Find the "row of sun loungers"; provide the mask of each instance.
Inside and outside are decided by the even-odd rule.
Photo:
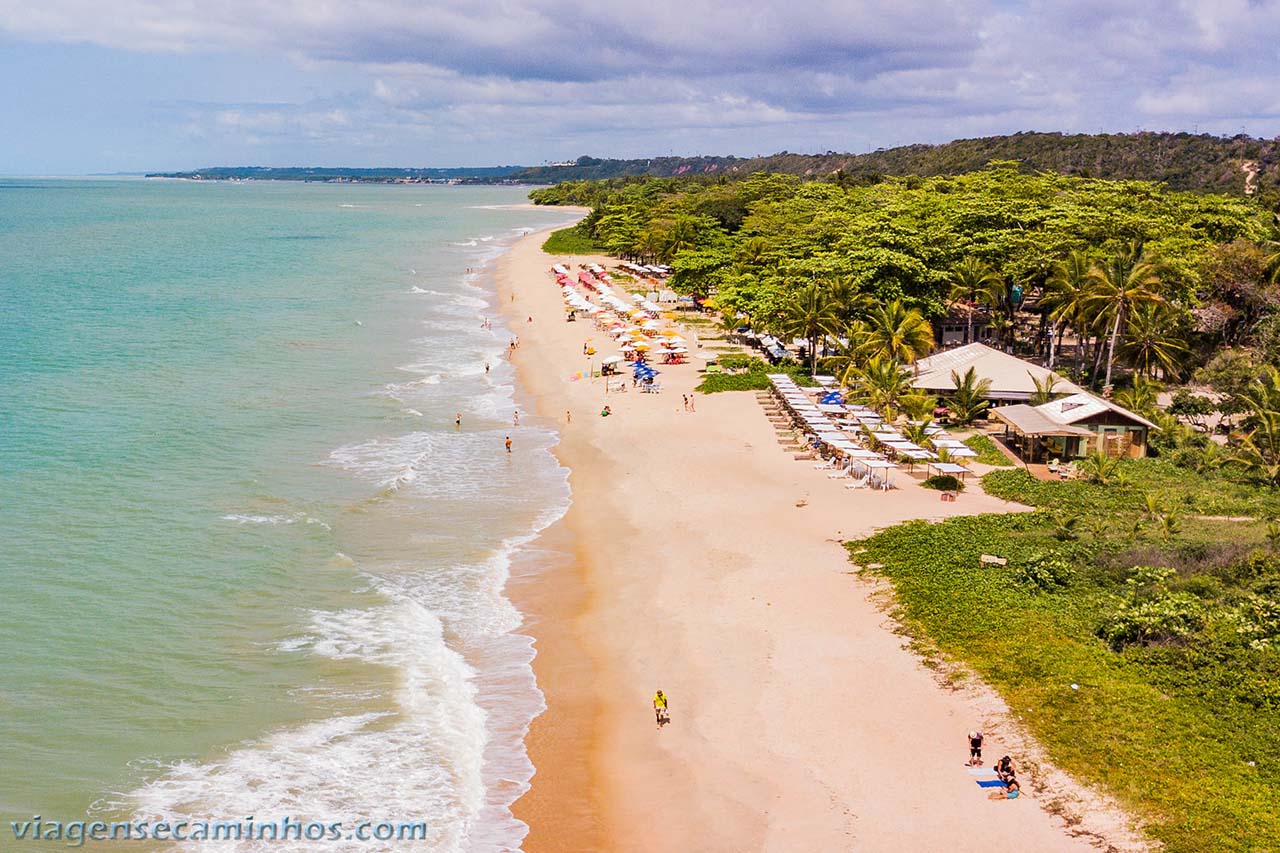
[[[939,472],[964,476],[969,470],[954,463],[940,461],[937,453],[910,441],[873,411],[861,406],[844,404],[830,389],[835,385],[834,377],[817,377],[822,389],[817,400],[785,374],[770,374],[771,394],[776,406],[775,424],[792,426],[804,437],[805,445],[828,458],[819,465],[831,479],[848,479],[848,488],[878,487],[891,488],[890,472],[902,462],[910,467],[923,463]],[[943,437],[946,432],[939,427],[931,426],[924,430],[934,448],[945,448],[949,456],[970,457],[978,455],[960,442]]]

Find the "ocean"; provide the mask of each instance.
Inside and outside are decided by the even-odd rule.
[[[524,231],[566,221],[564,212],[524,207],[520,188],[0,179],[0,820],[79,820],[172,820],[423,821],[425,840],[359,844],[359,849],[500,850],[516,848],[526,829],[507,810],[532,776],[522,741],[530,720],[544,708],[530,669],[532,645],[503,589],[513,557],[569,505],[566,473],[551,453],[557,433],[530,414],[511,426],[519,392],[505,355],[508,338],[482,267]],[[210,850],[314,849],[314,845],[246,841]]]

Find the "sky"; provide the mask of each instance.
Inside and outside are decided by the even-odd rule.
[[[0,174],[74,174],[185,169],[219,165],[429,166],[532,165],[590,154],[599,157],[849,151],[1029,130],[1096,133],[1164,130],[1280,136],[1280,0],[1026,0],[719,0],[180,0],[0,0]]]

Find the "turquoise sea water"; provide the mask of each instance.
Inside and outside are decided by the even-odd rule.
[[[502,328],[484,329],[481,317],[498,318],[479,266],[524,229],[563,221],[563,213],[519,208],[521,189],[0,179],[0,819],[114,817],[289,815],[304,819],[427,819],[434,833],[423,849],[500,849],[521,837],[505,808],[530,776],[519,738],[541,702],[528,669],[529,642],[515,633],[520,617],[501,594],[511,553],[564,510],[568,488],[549,449],[556,436],[531,418],[522,418],[515,455],[501,451],[515,402]]]

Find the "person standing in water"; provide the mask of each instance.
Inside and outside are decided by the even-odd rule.
[[[668,710],[668,702],[667,698],[661,689],[658,689],[653,698],[653,707],[655,712],[656,724],[660,728],[665,724],[670,722]]]
[[[520,415],[518,410],[515,410],[513,414],[513,426],[519,427],[519,419]]]
[[[509,435],[505,439],[505,447],[507,452],[510,453],[512,452],[512,440]]]
[[[455,416],[455,428],[460,429],[462,417],[462,412],[457,412]]]

